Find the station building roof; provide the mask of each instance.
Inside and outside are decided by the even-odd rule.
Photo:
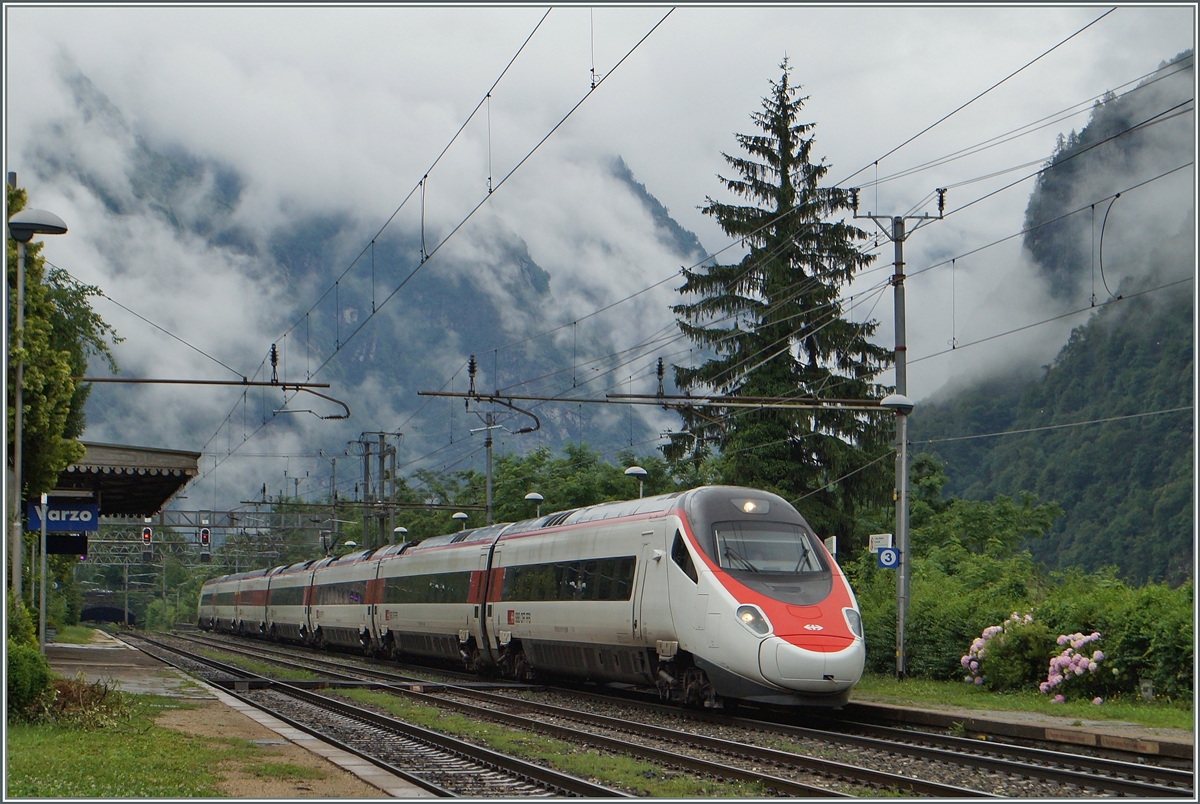
[[[122,516],[145,517],[155,514],[197,474],[201,453],[158,448],[84,442],[80,441],[86,450],[85,455],[60,473],[56,487],[51,493],[64,492],[99,504],[101,516]]]

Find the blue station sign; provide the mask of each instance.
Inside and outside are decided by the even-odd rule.
[[[99,526],[99,505],[49,501],[47,506],[46,527],[47,532],[60,533],[73,533],[97,531]],[[31,531],[41,531],[42,524],[39,513],[40,503],[28,502],[27,507],[27,529]]]

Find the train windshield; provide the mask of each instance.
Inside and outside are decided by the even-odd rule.
[[[771,573],[808,573],[828,571],[823,555],[804,528],[791,522],[743,521],[716,522],[713,526],[718,565],[723,569],[737,571]]]

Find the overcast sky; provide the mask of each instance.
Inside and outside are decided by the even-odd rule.
[[[1032,167],[950,190],[950,211],[1034,170],[1053,151],[1057,135],[1085,126],[1090,99],[1134,81],[1195,43],[1195,7],[1131,5],[1116,11],[893,155],[877,159],[1106,12],[1111,6],[1033,7],[679,7],[618,68],[617,63],[663,17],[668,8],[555,7],[430,180],[426,224],[443,235],[484,196],[489,169],[495,184],[587,93],[594,71],[602,84],[492,198],[484,214],[463,229],[458,249],[484,248],[495,231],[514,232],[526,241],[533,259],[552,274],[555,294],[577,315],[672,275],[679,260],[631,242],[638,236],[597,167],[620,155],[634,174],[711,253],[731,243],[697,208],[709,195],[727,201],[716,178],[749,122],[786,56],[807,99],[804,115],[817,124],[814,152],[831,166],[830,181],[856,187],[958,151],[1073,107],[1083,113],[972,156],[863,191],[862,212],[905,213],[936,189],[1028,164]],[[147,216],[115,216],[69,170],[47,170],[47,137],[118,193],[127,192],[128,153],[119,144],[139,136],[159,152],[181,152],[233,168],[246,184],[234,217],[250,238],[262,238],[314,214],[343,214],[373,234],[420,178],[545,13],[546,7],[208,8],[5,6],[5,164],[29,191],[30,205],[55,211],[71,228],[45,248],[49,259],[242,372],[253,372],[270,340],[316,299],[263,279],[261,266]],[[908,282],[908,352],[912,359],[1063,311],[1034,285],[1014,240],[955,266]],[[1017,232],[1033,183],[1026,182],[912,235],[905,252],[910,273]],[[1038,366],[1049,361],[1080,318],[911,367],[908,393],[918,399],[1016,361]],[[96,308],[128,339],[116,351],[128,375],[223,376],[212,363],[101,301]],[[157,413],[154,433],[216,431],[234,401],[232,396],[188,394],[192,407],[172,389]],[[121,120],[97,136],[96,121],[81,120],[63,76],[78,71],[119,109]],[[637,319],[639,336],[669,322],[670,284],[613,330]],[[855,285],[880,323],[880,341],[891,346],[891,293],[867,295],[884,271]],[[85,437],[142,444],[137,412],[119,423],[98,423]],[[621,271],[579,257],[581,241],[625,244]],[[290,432],[265,443],[282,451],[342,450]],[[1193,195],[1193,169],[1182,173],[1177,190]],[[345,244],[350,257],[370,239]],[[192,442],[157,445],[198,450]],[[462,344],[463,352],[495,346]]]

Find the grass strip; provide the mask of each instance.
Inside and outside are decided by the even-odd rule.
[[[256,674],[275,679],[307,680],[318,678],[317,674],[305,669],[283,667],[272,663],[254,660],[240,655],[230,654],[215,650],[201,649],[198,653],[208,658],[234,665]]]
[[[137,714],[119,725],[93,730],[54,725],[10,724],[7,729],[7,796],[13,798],[186,798],[219,796],[220,767],[249,758],[256,753],[227,740],[202,738],[155,726],[152,717],[170,706],[157,696],[131,696]]]
[[[264,762],[264,763],[245,766],[244,771],[258,777],[269,777],[289,781],[312,780],[319,780],[327,778],[328,774],[319,769],[307,767],[285,762]]]
[[[721,797],[762,797],[766,793],[761,785],[734,781],[719,782],[714,779],[699,778],[686,771],[671,770],[652,763],[625,756],[602,753],[599,749],[585,744],[573,744],[539,734],[473,720],[459,713],[409,701],[388,693],[366,690],[345,690],[341,694],[359,702],[378,706],[405,722],[482,744],[493,750],[551,767],[557,770],[613,787],[626,789],[643,796],[678,798]]]
[[[1130,722],[1149,727],[1192,730],[1194,725],[1194,707],[1192,701],[1158,699],[1148,702],[1129,696],[1118,696],[1105,699],[1101,705],[1093,705],[1090,699],[1071,700],[1058,704],[1051,703],[1051,697],[1035,691],[993,692],[972,684],[958,682],[908,678],[902,681],[886,675],[865,674],[852,691],[851,701],[865,703],[883,703],[940,709],[949,706],[978,711],[1008,711],[1031,712],[1060,717],[1078,725],[1085,720],[1108,720]]]
[[[93,635],[95,629],[88,627],[74,625],[57,627],[54,639],[54,643],[71,644],[89,644]]]

